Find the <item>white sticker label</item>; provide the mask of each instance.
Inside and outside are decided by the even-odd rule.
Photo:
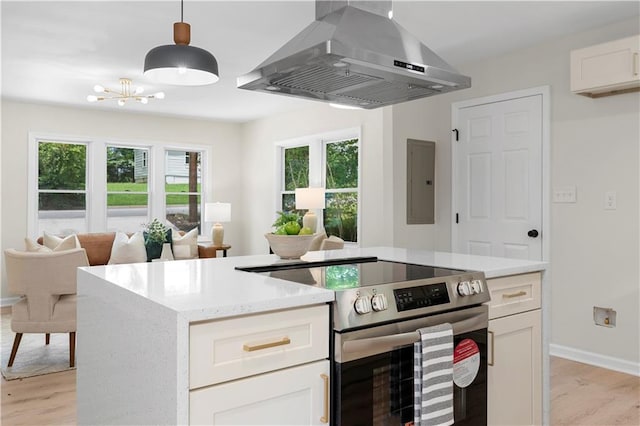
[[[470,385],[476,377],[480,366],[480,355],[478,346],[472,339],[464,339],[454,348],[453,375],[454,382],[459,388],[464,388]]]

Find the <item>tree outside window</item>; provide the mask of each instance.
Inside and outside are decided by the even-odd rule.
[[[54,233],[62,234],[76,232],[85,232],[87,227],[86,188],[87,164],[87,148],[85,144],[38,141],[38,228],[39,234],[44,230]]]
[[[323,212],[323,225],[328,235],[336,235],[349,242],[357,242],[359,175],[359,140],[355,138],[327,142],[317,139],[310,141],[306,145],[282,148],[281,193],[280,205],[283,211],[294,211],[302,216],[307,212],[295,210],[295,188],[309,188],[309,183],[322,182],[325,188],[326,206]]]

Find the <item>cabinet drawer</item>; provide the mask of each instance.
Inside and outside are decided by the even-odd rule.
[[[492,300],[488,303],[489,307],[489,319],[501,317],[540,308],[541,306],[541,275],[539,272],[527,274],[517,275],[486,280]]]
[[[320,425],[329,423],[330,412],[329,361],[325,360],[263,374],[248,378],[190,391],[189,396],[189,423],[193,425],[258,425],[262,424],[279,425]]]
[[[327,304],[310,307],[254,315],[191,325],[190,330],[190,389],[227,381],[268,371],[317,360],[328,358],[329,320],[329,308]]]

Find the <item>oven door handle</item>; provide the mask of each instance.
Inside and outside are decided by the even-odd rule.
[[[415,343],[420,340],[420,332],[416,331],[376,337],[348,340],[342,342],[342,354],[381,353],[390,351],[395,348]],[[475,316],[459,321],[452,323],[453,333],[455,335],[487,327],[486,322],[486,315],[475,315]]]

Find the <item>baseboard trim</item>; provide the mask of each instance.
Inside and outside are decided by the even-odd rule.
[[[608,356],[582,350],[570,347],[554,344],[549,344],[549,355],[567,359],[579,362],[620,372],[640,377],[640,363],[636,363],[618,358]]]

